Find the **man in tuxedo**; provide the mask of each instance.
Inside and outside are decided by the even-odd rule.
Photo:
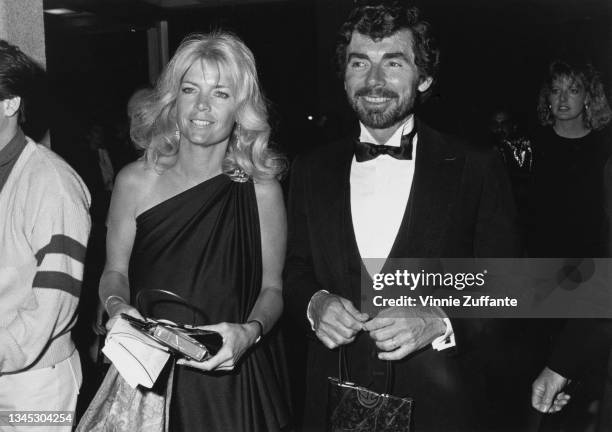
[[[337,53],[348,101],[360,120],[360,136],[345,139],[299,157],[293,167],[289,200],[289,238],[285,277],[285,305],[290,315],[299,319],[309,335],[303,431],[324,431],[327,405],[327,377],[338,376],[338,347],[343,346],[347,357],[350,381],[383,392],[388,360],[393,366],[393,395],[414,397],[415,403],[414,425],[417,431],[475,430],[479,411],[487,410],[482,397],[478,336],[486,330],[477,320],[450,320],[441,308],[388,308],[371,317],[360,311],[360,275],[365,269],[364,258],[502,257],[516,255],[518,246],[511,193],[501,162],[493,151],[475,150],[428,127],[414,115],[415,107],[433,85],[440,57],[428,24],[422,20],[416,7],[381,3],[356,6],[341,29]]]

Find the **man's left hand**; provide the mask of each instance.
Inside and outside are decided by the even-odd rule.
[[[382,352],[378,354],[380,360],[399,360],[431,343],[438,337],[444,335],[446,327],[439,309],[435,308],[421,308],[391,307],[381,311],[376,317],[364,324],[364,329],[370,333],[370,337],[375,341],[377,346]]]

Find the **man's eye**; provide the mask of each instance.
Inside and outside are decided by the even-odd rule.
[[[350,63],[350,67],[353,68],[362,68],[365,66],[365,62],[361,61],[353,61]]]
[[[404,66],[399,62],[395,61],[390,61],[388,64],[389,66],[395,68]]]

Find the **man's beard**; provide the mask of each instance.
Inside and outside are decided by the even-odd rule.
[[[409,97],[399,104],[389,106],[382,109],[367,109],[359,103],[360,98],[365,97],[382,97],[394,99],[395,101],[399,101],[399,95],[391,90],[380,88],[377,89],[368,87],[364,87],[356,91],[352,97],[348,97],[351,106],[358,116],[360,121],[366,126],[375,129],[386,129],[400,122],[408,116],[412,111],[414,104],[414,96]],[[413,90],[412,95],[415,95],[416,89]]]

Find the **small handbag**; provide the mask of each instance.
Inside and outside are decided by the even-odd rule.
[[[343,376],[348,379],[348,369],[344,349],[340,347],[338,359],[339,378],[328,377],[328,399],[327,432],[410,432],[413,403],[413,399],[396,397],[390,394],[393,382],[393,365],[388,361],[386,365],[386,378],[385,393],[381,394],[369,389],[344,380]]]
[[[75,432],[168,432],[170,427],[170,409],[174,372],[174,361],[170,361],[151,390],[140,386],[134,388],[120,375],[115,366],[111,364],[97,392],[79,422]],[[145,295],[160,294],[170,297],[175,303],[185,306],[193,311],[193,322],[195,322],[196,308],[174,293],[162,290],[150,290]],[[144,296],[139,294],[136,298],[137,308],[146,316],[154,302],[150,302],[145,306],[141,303]]]
[[[169,414],[173,377],[173,365],[170,365],[168,373],[164,375],[165,379],[154,389],[146,389],[141,387],[133,388],[120,376],[115,367],[111,365],[100,387],[76,428],[76,432],[169,432]]]
[[[209,322],[207,315],[200,309],[193,305],[176,293],[160,289],[140,290],[136,297],[137,309],[145,316],[150,317],[155,304],[160,302],[178,305],[192,312],[192,322],[191,326],[172,322],[164,319],[149,319],[145,321],[139,320],[124,314],[121,316],[135,328],[158,343],[170,350],[171,353],[191,360],[200,361],[207,359],[213,356],[221,349],[223,342],[221,335],[217,332],[198,329],[194,327],[196,322],[196,315],[200,315],[205,322]],[[143,307],[143,297],[154,294],[169,297],[169,300],[163,300],[150,301]]]

